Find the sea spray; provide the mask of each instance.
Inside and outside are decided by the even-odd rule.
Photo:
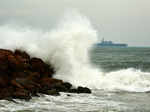
[[[100,88],[105,90],[116,91],[120,90],[134,92],[143,92],[150,91],[150,73],[146,72],[142,72],[141,70],[137,70],[132,68],[127,68],[129,69],[123,69],[118,71],[114,71],[112,72],[106,73],[103,75],[101,75],[101,80],[98,84]]]
[[[85,17],[75,13],[70,16],[71,15],[66,15],[55,30],[50,33],[51,37],[52,40],[52,37],[55,44],[51,46],[55,46],[53,50],[56,48],[57,48],[53,54],[55,54],[54,55],[51,60],[53,61],[51,63],[55,66],[57,73],[56,72],[56,77],[70,82],[74,84],[75,85],[79,85],[86,86],[94,84],[93,82],[94,80],[95,82],[95,77],[96,75],[98,80],[99,74],[98,70],[92,68],[92,67],[89,60],[89,52],[93,45],[93,44],[97,42],[97,33],[92,26],[88,19]],[[96,85],[92,86],[94,87]],[[87,80],[90,79],[92,80]],[[93,76],[94,74],[94,78]]]
[[[57,27],[52,30],[46,32],[38,30],[11,26],[7,25],[3,26],[0,26],[0,43],[1,41],[0,48],[11,49],[17,49],[16,48],[25,50],[33,56],[39,57],[53,65],[56,71],[55,77],[71,82],[75,86],[80,86],[78,85],[87,86],[94,89],[115,90],[120,90],[140,92],[150,91],[150,73],[145,73],[139,70],[131,69],[116,71],[108,73],[104,73],[99,69],[95,68],[90,64],[89,57],[89,52],[93,45],[93,44],[97,42],[97,32],[92,26],[90,22],[86,17],[81,15],[77,13],[73,13],[72,15],[67,15],[58,23]]]

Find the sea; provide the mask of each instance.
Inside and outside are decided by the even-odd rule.
[[[98,31],[94,27],[87,17],[77,13],[73,14],[71,12],[71,15],[67,15],[61,18],[61,21],[53,28],[49,30],[45,31],[38,29],[29,27],[6,25],[0,25],[0,48],[9,49],[13,50],[16,49],[20,49],[25,51],[29,53],[33,57],[35,56],[41,58],[46,62],[51,64],[54,68],[56,72],[53,77],[72,83],[74,87],[81,86],[89,87],[92,91],[92,94],[82,94],[64,93],[62,92],[60,96],[52,96],[40,94],[39,93],[40,97],[34,97],[29,101],[15,99],[14,98],[15,102],[4,100],[0,100],[0,112],[150,112],[150,48],[142,47],[113,48],[103,48],[95,45],[98,41],[101,36]]]
[[[143,92],[144,86],[145,88],[146,80],[148,84],[150,80],[150,48],[135,47],[121,48],[102,48],[98,46],[97,46],[92,49],[90,56],[91,63],[95,66],[100,69],[102,69],[105,74],[113,75],[115,76],[111,76],[110,75],[111,79],[108,79],[112,85],[116,86],[114,83],[116,82],[118,85],[118,90],[106,90],[102,87],[99,89],[92,89],[92,94],[79,94],[63,93],[62,92],[60,96],[56,96],[40,95],[42,97],[33,97],[30,101],[18,100],[14,100],[18,103],[14,103],[10,101],[1,100],[0,103],[0,112],[150,112],[150,93],[148,92]],[[107,88],[107,85],[101,85],[106,88]],[[125,89],[122,89],[124,90],[119,89],[119,86]],[[148,85],[147,83],[147,88],[149,88],[149,83]],[[122,87],[122,86],[126,86],[127,87]],[[135,83],[140,83],[138,84]],[[70,96],[67,95],[69,94]]]

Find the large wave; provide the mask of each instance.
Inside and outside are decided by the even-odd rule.
[[[94,67],[90,64],[89,57],[89,52],[93,45],[97,42],[98,38],[97,32],[92,26],[90,22],[86,17],[81,15],[77,13],[74,13],[70,15],[65,15],[59,23],[55,28],[49,31],[44,32],[44,31],[26,28],[16,27],[8,25],[0,26],[0,48],[15,49],[22,49],[26,51],[33,56],[39,57],[53,65],[56,71],[55,77],[71,82],[75,86],[80,86],[78,85],[87,86],[94,89],[115,90],[122,90],[139,92],[150,91],[150,73],[144,73],[139,70],[129,69],[123,70],[107,73],[103,73],[101,70]]]

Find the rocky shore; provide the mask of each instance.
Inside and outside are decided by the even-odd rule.
[[[32,59],[25,51],[17,50],[13,51],[4,49],[0,49],[0,100],[4,99],[8,100],[9,99],[22,99],[29,100],[33,97],[31,96],[38,96],[38,92],[39,93],[50,95],[60,95],[59,92],[79,93],[91,93],[91,91],[90,89],[85,87],[81,87],[73,88],[71,84],[69,82],[65,82],[59,79],[52,78],[54,77],[52,76],[56,73],[55,72],[54,68],[50,65],[46,63],[41,59],[36,57],[32,57]]]

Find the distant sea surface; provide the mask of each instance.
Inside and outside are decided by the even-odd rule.
[[[91,57],[92,63],[98,67],[102,69],[107,72],[110,71],[114,71],[122,69],[132,68],[139,69],[143,71],[149,71],[150,73],[150,47],[135,47],[119,48],[103,47],[102,48],[97,46],[92,50]]]

